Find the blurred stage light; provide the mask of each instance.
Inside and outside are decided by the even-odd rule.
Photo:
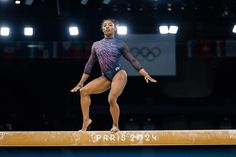
[[[79,34],[79,30],[77,26],[70,26],[69,29],[69,34],[72,36],[77,36]]]
[[[160,27],[159,25],[159,32],[162,34],[176,34],[178,30],[178,26],[173,25],[169,26],[165,25],[161,25]]]
[[[9,36],[10,32],[10,28],[5,26],[1,27],[0,28],[0,35],[3,36]]]
[[[117,34],[120,35],[126,35],[127,33],[127,26],[117,26]]]
[[[24,35],[27,36],[32,36],[33,34],[33,28],[31,27],[25,27],[24,30]]]
[[[171,25],[169,28],[169,31],[167,31],[171,34],[176,34],[178,30],[178,26]]]
[[[16,0],[15,3],[16,4],[20,4],[22,2],[20,0]]]
[[[232,32],[235,33],[236,33],[236,25],[234,25]]]
[[[168,26],[166,25],[161,25],[163,26],[159,26],[159,30],[161,34],[168,34]]]

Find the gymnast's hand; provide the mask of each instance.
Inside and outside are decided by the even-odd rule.
[[[77,92],[81,87],[82,89],[83,85],[82,83],[78,83],[72,90],[71,88],[71,92]]]
[[[153,78],[148,74],[145,76],[144,77],[145,80],[148,84],[149,80],[151,82],[156,82],[158,81]]]
[[[151,82],[157,82],[157,80],[156,80],[149,75],[147,71],[146,73],[146,70],[143,68],[139,70],[139,74],[141,74],[144,78],[147,83],[150,81]]]

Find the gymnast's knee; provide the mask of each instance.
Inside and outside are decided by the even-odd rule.
[[[110,95],[108,98],[108,103],[111,105],[109,106],[113,106],[117,104],[117,97],[113,95]]]
[[[85,96],[90,95],[90,92],[87,88],[83,87],[80,89],[80,94],[81,96]]]

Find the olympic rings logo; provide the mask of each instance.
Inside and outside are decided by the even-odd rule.
[[[132,47],[131,49],[130,47],[130,52],[132,53],[134,57],[140,61],[146,60],[149,61],[154,61],[156,57],[160,56],[161,54],[161,49],[158,47],[149,48],[147,47],[138,48],[136,47]]]

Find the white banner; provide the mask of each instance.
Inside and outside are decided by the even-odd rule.
[[[165,76],[176,75],[176,62],[175,35],[170,35],[148,34],[141,34],[135,35],[133,34],[125,36],[120,36],[118,37],[127,43],[130,51],[134,56],[149,73],[154,76],[161,76],[159,75]],[[132,67],[130,63],[123,58],[120,63],[122,67],[126,70],[129,76],[137,76],[139,75],[137,71]]]

